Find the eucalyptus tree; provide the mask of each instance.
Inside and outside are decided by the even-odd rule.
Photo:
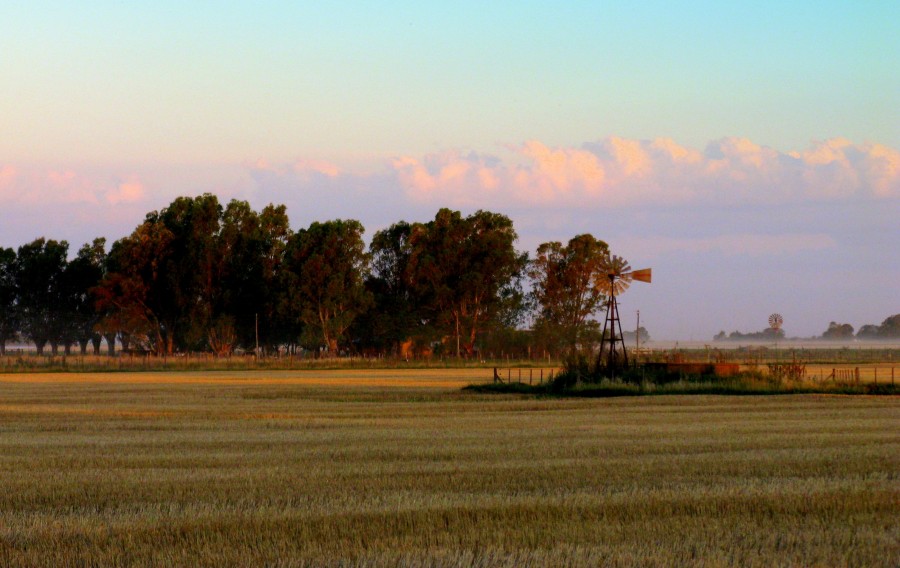
[[[105,238],[97,238],[91,243],[84,244],[79,250],[75,258],[67,263],[62,278],[62,291],[65,308],[65,323],[66,337],[65,344],[67,353],[70,345],[78,343],[82,354],[86,354],[88,343],[93,344],[94,353],[99,353],[101,337],[96,327],[100,316],[95,305],[94,289],[101,283],[106,265]]]
[[[67,261],[68,243],[64,241],[47,240],[42,237],[20,247],[16,254],[15,279],[18,309],[23,334],[34,343],[39,356],[43,354],[45,346],[49,343],[55,355],[59,345],[64,341],[66,317],[62,292],[62,281]]]
[[[16,253],[13,249],[0,247],[0,356],[5,355],[7,342],[15,338],[19,330],[17,296],[16,289]]]
[[[258,334],[260,345],[267,348],[272,348],[292,342],[294,325],[289,314],[279,309],[284,305],[289,294],[289,289],[283,285],[285,281],[283,276],[289,242],[293,235],[287,214],[285,205],[268,204],[259,214],[258,237],[260,244],[261,296],[258,305],[258,314],[254,313],[254,335]]]
[[[289,242],[285,269],[290,289],[288,306],[297,319],[305,327],[305,336],[333,354],[339,350],[346,331],[357,316],[364,312],[371,303],[371,294],[364,288],[364,279],[369,267],[369,256],[365,251],[363,239],[364,228],[357,220],[338,220],[314,222],[310,226],[295,233]]]
[[[433,323],[453,339],[456,355],[473,354],[479,332],[502,321],[516,303],[518,284],[528,256],[518,252],[514,247],[517,236],[511,220],[504,215],[480,210],[465,218],[458,212],[444,208],[437,213],[433,222],[413,224],[409,238],[410,254],[408,268],[412,289],[430,313]]]
[[[355,320],[352,333],[363,346],[399,354],[403,343],[409,342],[420,343],[429,339],[429,328],[422,313],[422,304],[413,287],[409,267],[411,252],[410,237],[413,226],[403,220],[375,233],[370,245],[371,271],[365,281],[366,288],[372,295],[373,303],[370,309]]]
[[[173,308],[169,291],[167,274],[174,236],[158,219],[158,215],[154,211],[131,234],[113,243],[107,258],[105,276],[95,291],[97,308],[101,314],[98,328],[107,340],[112,355],[115,340],[117,336],[126,350],[133,341],[144,343],[158,354],[172,353],[174,346],[174,331],[179,313]]]
[[[175,345],[188,350],[202,349],[207,346],[210,331],[216,324],[216,307],[221,304],[223,291],[222,283],[225,267],[223,251],[219,238],[223,209],[216,196],[210,193],[195,197],[178,197],[168,206],[159,212],[155,222],[161,223],[172,235],[169,251],[162,265],[162,291],[165,295],[161,304],[171,327],[169,333]]]
[[[555,241],[541,244],[534,259],[530,262],[527,272],[532,284],[530,295],[537,311],[534,328],[548,335],[551,342],[555,341],[573,351],[592,326],[590,318],[602,305],[605,299],[600,286],[607,277],[605,267],[609,252],[607,244],[589,234],[573,236],[566,245]]]
[[[233,330],[233,343],[249,347],[255,345],[258,337],[266,345],[275,345],[283,338],[278,336],[283,323],[277,309],[281,291],[278,286],[279,273],[283,264],[286,247],[291,234],[285,207],[269,205],[257,214],[246,201],[233,200],[224,208],[218,240],[222,265],[220,282],[221,292],[214,307],[215,321],[210,333],[210,346],[217,351],[227,351],[228,346],[222,343],[222,333],[227,333],[230,326]],[[262,326],[257,325],[262,316]]]

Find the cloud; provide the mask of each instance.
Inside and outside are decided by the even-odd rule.
[[[612,137],[578,147],[553,148],[535,140],[513,148],[512,159],[502,160],[494,156],[473,153],[447,152],[420,157],[402,156],[391,161],[390,166],[398,182],[412,199],[459,206],[478,204],[495,207],[506,204],[611,207],[636,204],[661,205],[691,202],[730,204],[754,204],[862,198],[886,199],[900,194],[900,152],[879,144],[856,145],[842,138],[814,143],[805,151],[784,153],[743,138],[730,137],[711,142],[703,152],[681,146],[666,137],[650,141]]]
[[[107,202],[113,205],[121,203],[132,203],[141,201],[144,196],[144,185],[138,181],[135,180],[121,183],[113,190],[106,193],[105,198]]]
[[[22,207],[46,207],[56,205],[96,205],[102,203],[113,205],[142,201],[144,194],[143,184],[134,176],[127,176],[127,181],[117,181],[115,176],[99,174],[88,171],[76,171],[72,169],[22,169],[9,165],[0,167],[0,204],[15,205]]]
[[[16,174],[16,168],[10,165],[5,165],[0,168],[0,188],[13,180]]]

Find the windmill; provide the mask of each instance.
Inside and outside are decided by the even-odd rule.
[[[765,332],[777,341],[781,337],[785,334],[782,330],[783,318],[781,314],[777,313],[773,313],[768,317],[769,329]]]
[[[768,321],[770,328],[771,329],[777,332],[783,324],[783,317],[778,313],[774,313],[769,316]]]
[[[621,327],[616,297],[625,291],[633,280],[651,283],[651,269],[632,270],[627,261],[621,257],[613,255],[607,259],[605,269],[607,278],[601,280],[598,284],[598,288],[607,298],[607,307],[597,364],[598,369],[604,368],[611,373],[628,366],[627,352]]]

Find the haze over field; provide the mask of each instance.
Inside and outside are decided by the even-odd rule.
[[[538,244],[590,231],[636,267],[653,266],[653,285],[635,284],[620,301],[625,327],[633,327],[635,309],[654,339],[710,340],[718,330],[760,331],[772,311],[782,313],[787,336],[821,335],[831,321],[877,324],[900,309],[900,80],[897,14],[893,2],[689,3],[506,2],[445,4],[402,2],[324,4],[163,2],[144,7],[101,1],[73,4],[35,1],[0,6],[0,246],[15,248],[40,236],[71,241],[71,251],[98,235],[115,240],[131,232],[148,211],[164,207],[176,196],[216,193],[222,201],[245,198],[257,209],[270,202],[287,204],[294,229],[335,217],[360,219],[370,235],[398,220],[427,221],[441,207],[502,212],[514,219],[521,249],[533,252]]]

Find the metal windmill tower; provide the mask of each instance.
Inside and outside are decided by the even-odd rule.
[[[600,348],[597,360],[597,369],[604,369],[608,374],[626,368],[628,364],[627,352],[621,326],[617,302],[617,296],[624,292],[633,280],[651,283],[651,269],[632,270],[627,261],[621,257],[613,255],[608,260],[606,264],[606,271],[607,279],[602,281],[599,285],[600,290],[607,296],[607,307]]]

